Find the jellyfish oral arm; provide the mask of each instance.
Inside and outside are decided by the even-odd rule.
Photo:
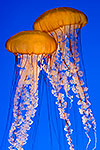
[[[80,29],[80,26],[75,25],[77,26],[71,25],[73,26],[66,26],[56,30],[50,33],[56,40],[57,38],[58,45],[58,49],[52,56],[49,63],[50,64],[50,68],[44,70],[48,73],[48,77],[54,89],[54,93],[53,91],[52,94],[58,98],[58,95],[60,94],[54,94],[57,93],[61,93],[59,92],[62,85],[64,90],[65,90],[67,98],[69,98],[71,101],[71,107],[73,100],[72,95],[69,95],[69,90],[72,90],[75,95],[79,100],[77,104],[80,105],[79,111],[82,117],[82,121],[84,125],[85,133],[88,139],[88,142],[86,147],[88,150],[88,147],[91,141],[91,139],[89,135],[89,132],[92,125],[95,138],[95,145],[93,149],[96,149],[96,123],[91,110],[89,107],[90,105],[90,101],[89,103],[88,98],[89,98],[87,92],[88,89],[85,85],[83,81],[83,73],[84,72],[80,71],[79,64],[79,56],[77,44],[78,40],[78,33]],[[58,109],[60,112],[60,118],[62,113],[64,117],[66,114],[61,106],[63,105],[60,98],[57,102],[58,104]],[[69,139],[71,138],[69,128],[70,125],[68,124],[69,120],[65,120],[66,122],[66,129],[68,133],[67,134],[67,138]],[[69,144],[71,149],[73,148],[72,140],[69,140]],[[68,77],[69,79],[66,78]]]
[[[10,149],[14,149],[13,148],[20,150],[23,150],[23,145],[25,145],[28,139],[28,136],[27,131],[30,130],[31,126],[33,122],[32,119],[35,115],[37,106],[38,106],[38,84],[38,78],[40,70],[37,65],[35,67],[35,59],[37,59],[37,57],[33,55],[33,56],[28,56],[24,55],[26,56],[21,57],[21,62],[18,67],[20,67],[20,78],[18,82],[18,84],[16,88],[16,91],[14,99],[14,110],[13,108],[14,121],[12,124],[9,134],[9,143],[12,145],[8,148]],[[34,58],[33,62],[30,61],[33,59],[34,56]],[[34,67],[33,69],[33,65],[34,63]]]

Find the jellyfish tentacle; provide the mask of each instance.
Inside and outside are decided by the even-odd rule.
[[[63,47],[64,46],[61,46],[61,51]],[[71,42],[70,44],[70,50],[71,48]],[[65,64],[65,60],[63,58],[64,62]],[[69,70],[68,66],[67,67]],[[71,72],[70,69],[69,71]],[[73,71],[72,70],[72,72],[73,72]],[[73,76],[73,75],[72,74],[72,76]],[[86,115],[85,116],[86,118]]]
[[[35,67],[33,67],[34,65],[33,65],[33,59],[32,59],[33,57],[31,56],[31,64],[32,64],[32,68],[33,68],[33,78],[32,78],[32,82],[33,84],[32,85],[33,85],[33,88],[31,89],[31,93],[32,95],[35,93],[35,95],[38,95],[38,91],[37,91],[37,81],[38,81],[38,75],[39,75],[39,72],[38,72],[39,71],[37,67],[35,68]],[[34,97],[32,98],[32,101],[31,101],[32,103],[30,103],[30,106],[29,106],[30,108],[29,108],[29,114],[28,114],[28,118],[30,118],[35,116],[35,113],[36,113],[36,108],[38,106],[38,102],[37,101],[38,101],[38,98],[36,100],[34,105]],[[36,76],[36,83],[34,83],[34,76]],[[30,119],[28,119],[27,126],[28,126],[28,124],[30,124]],[[37,64],[38,58],[37,56],[35,56],[36,57],[36,64]],[[25,134],[26,134],[27,131],[27,128],[24,130]],[[24,141],[22,141],[21,147],[23,146],[23,143]],[[34,72],[36,72],[36,75],[34,75]],[[34,109],[34,113],[33,113],[33,109]],[[30,92],[29,92],[29,95],[30,95]],[[35,91],[34,88],[35,88]],[[30,98],[29,99],[30,100]],[[32,93],[33,93],[33,94]],[[35,97],[36,97],[36,96]],[[33,106],[34,106],[34,107]]]
[[[92,123],[91,113],[90,112],[91,110],[89,108],[88,103],[87,105],[88,101],[86,95],[84,91],[84,89],[82,85],[81,86],[81,82],[79,78],[78,71],[76,71],[77,76],[78,80],[83,92],[85,99],[86,106],[89,113],[88,116],[89,114],[89,118]],[[75,63],[74,56],[73,59],[73,63],[75,66]],[[71,48],[71,52],[72,56],[73,56],[73,53]],[[69,36],[70,43],[69,41],[70,44],[71,44],[71,41]],[[70,46],[71,46],[72,45],[70,45]],[[86,116],[86,115],[85,114],[85,116]],[[93,118],[93,120],[94,120],[94,119]],[[95,128],[95,125],[94,126]],[[95,133],[94,132],[94,134],[95,134]]]
[[[73,130],[68,127],[72,125],[71,124],[68,117],[69,116],[66,112],[65,114],[65,108],[67,107],[67,103],[65,101],[63,96],[65,96],[59,91],[60,89],[58,85],[62,86],[62,85],[64,86],[63,80],[58,80],[61,79],[61,74],[60,76],[59,69],[61,69],[57,67],[54,60],[56,55],[55,53],[54,56],[53,55],[51,59],[50,57],[50,61],[52,64],[52,66],[50,66],[50,71],[48,67],[48,71],[47,69],[44,70],[48,73],[48,77],[50,81],[50,84],[51,82],[53,88],[52,93],[53,95],[57,97],[57,101],[56,103],[58,106],[59,114],[61,119],[64,119],[66,124],[64,130],[67,132],[66,137],[71,150],[74,150],[74,146],[73,146],[71,137],[72,131]],[[59,67],[61,67],[61,65],[59,62]]]
[[[90,110],[88,105],[87,102],[88,103],[87,97],[86,97],[86,94],[84,93],[84,89],[83,86],[81,85],[81,80],[79,79],[78,70],[76,71],[76,75],[79,82],[79,84],[77,84],[77,86],[80,86],[81,89],[82,89],[82,91],[85,98],[86,107],[88,112],[90,113],[88,114],[89,118],[92,123],[94,127],[93,128],[94,131],[93,132],[94,132],[94,135],[96,134],[95,132],[97,131],[94,130],[96,129],[95,120],[94,120],[94,117],[91,117],[93,115],[91,114],[91,109]],[[74,54],[73,55],[72,48],[71,47],[72,47],[71,40],[70,40],[70,35],[68,35],[68,38],[69,38],[70,50],[73,59],[73,64],[75,66],[75,59],[74,59]],[[86,110],[84,109],[84,113],[85,113],[85,119],[87,119],[87,115],[86,115],[86,112],[85,112]],[[96,138],[95,138],[95,145],[96,145]],[[89,131],[89,129],[87,128],[87,131]],[[83,99],[80,94],[80,97]],[[80,90],[80,93],[81,93],[81,90],[79,89]],[[75,76],[72,74],[72,76]],[[89,138],[89,136],[87,136]],[[89,145],[89,143],[87,145]],[[70,31],[69,31],[70,34]],[[68,66],[67,67],[68,68]],[[97,137],[95,136],[95,137]],[[89,141],[90,142],[90,140]],[[75,30],[75,29],[74,29]],[[64,62],[65,63],[65,62]],[[78,82],[77,82],[78,83]],[[80,84],[80,85],[79,84]],[[79,94],[79,93],[78,93]],[[82,104],[82,103],[81,103]]]
[[[79,71],[78,65],[79,59],[79,53],[77,51],[77,47],[78,33],[77,33],[81,27],[81,25],[77,27],[73,25],[74,26],[67,26],[67,27],[65,30],[66,25],[64,28],[60,28],[60,30],[54,31],[58,33],[53,35],[55,36],[53,37],[57,36],[58,35],[58,42],[59,40],[58,48],[61,52],[61,60],[63,61],[59,63],[63,64],[64,63],[67,68],[69,73],[72,77],[74,82],[73,85],[76,92],[72,90],[75,93],[76,97],[79,95],[79,97],[81,105],[81,110],[82,110],[84,114],[82,118],[83,121],[82,121],[86,128],[84,127],[85,131],[87,128],[86,136],[87,136],[89,140],[87,146],[88,146],[90,142],[90,138],[88,134],[90,126],[89,121],[90,120],[93,125],[93,130],[95,137],[95,148],[96,146],[96,124],[93,116],[91,112],[92,112],[90,108],[89,109],[90,102],[86,99],[88,98],[85,93],[85,88],[81,85],[84,85],[80,79],[80,78],[82,75],[79,77],[79,73],[82,71]],[[69,53],[68,59],[65,54],[69,49]],[[67,98],[68,96],[68,90],[66,90],[64,86],[63,87],[66,92]],[[69,44],[69,47],[66,47],[66,42],[70,43]],[[57,56],[59,52],[58,53],[58,49],[55,57],[56,56],[59,61],[59,58]],[[56,63],[56,59],[54,59],[54,61],[53,62],[51,59],[53,67],[54,63],[55,60]],[[66,64],[66,60],[64,59],[67,59],[68,65]],[[50,70],[51,70],[55,69],[51,67]],[[71,60],[70,61],[70,56],[73,59]],[[67,71],[63,74],[66,74],[67,76]],[[63,76],[62,79],[61,78],[59,79],[63,80]],[[80,28],[76,30],[76,28]],[[65,36],[66,34],[67,38]],[[84,122],[85,119],[85,124]],[[59,35],[60,33],[60,37]],[[73,101],[72,99],[71,101]],[[85,99],[85,103],[84,101]],[[55,38],[56,39],[57,37]],[[69,41],[66,41],[67,40]]]
[[[9,135],[9,139],[10,137],[9,141],[11,145],[10,148],[14,146],[16,146],[14,139],[13,140],[15,132],[18,120],[19,114],[19,110],[17,105],[19,105],[18,100],[18,98],[20,99],[20,94],[19,97],[18,96],[18,94],[20,91],[21,89],[21,92],[23,88],[22,87],[24,86],[21,86],[22,83],[20,79],[18,82],[19,87],[16,88],[16,91],[14,99],[14,106],[13,113],[15,122],[13,123],[12,124],[11,129]],[[25,78],[24,75],[25,77],[25,71],[27,70],[23,70],[21,73],[22,76],[20,77],[23,77],[23,81],[22,79],[23,82]],[[13,133],[13,137],[12,135]]]
[[[22,71],[21,73],[21,78],[19,79],[18,86],[16,90],[15,98],[13,98],[17,100],[16,103],[16,105],[14,105],[14,113],[15,123],[13,123],[11,129],[12,131],[15,135],[15,141],[13,139],[11,143],[11,134],[10,132],[10,138],[9,142],[10,142],[12,146],[10,146],[10,150],[13,147],[17,148],[15,149],[23,150],[22,146],[26,143],[28,135],[27,132],[27,130],[29,130],[32,123],[33,123],[32,119],[35,115],[36,111],[36,107],[38,106],[38,97],[37,83],[39,71],[39,69],[37,73],[37,66],[34,70],[30,64],[31,58],[32,57],[28,56],[27,64],[25,64],[25,69],[22,74]],[[18,95],[21,96],[22,100],[22,105],[19,101],[19,108],[17,112],[16,113],[17,108]],[[17,130],[15,134],[13,131],[14,129],[12,128],[17,128]],[[36,75],[33,75],[32,72],[36,71]],[[32,86],[28,87],[29,84],[30,86],[32,82]],[[24,86],[26,86],[27,87],[23,89]],[[23,116],[24,114],[25,116],[25,117]],[[21,92],[20,90],[21,87]],[[20,91],[20,95],[19,93]],[[17,120],[16,118],[17,116]],[[14,143],[12,142],[14,141]]]
[[[68,127],[72,125],[71,124],[68,118],[68,114],[64,112],[66,111],[65,110],[67,103],[65,106],[64,99],[65,98],[59,96],[61,93],[57,91],[56,87],[55,86],[55,90],[57,93],[57,100],[56,104],[58,105],[58,109],[60,113],[58,114],[60,114],[60,118],[65,120],[66,124],[64,130],[69,133],[67,134],[66,135],[68,142],[69,145],[71,150],[74,150],[71,137],[71,135],[70,131],[73,130]],[[58,98],[60,97],[60,99]],[[60,106],[59,104],[60,102]],[[62,95],[63,95],[63,94],[62,93]],[[67,127],[67,128],[66,129],[66,127]]]
[[[75,150],[74,149],[72,142],[71,135],[72,131],[71,133],[72,129],[69,128],[69,127],[71,124],[68,118],[68,114],[66,112],[65,114],[65,109],[66,107],[64,103],[63,105],[64,102],[64,98],[60,95],[64,95],[62,94],[61,93],[57,91],[57,87],[55,86],[52,87],[54,88],[56,93],[57,93],[57,100],[56,104],[58,105],[58,109],[60,113],[58,114],[60,114],[60,118],[65,120],[66,124],[64,130],[69,134],[66,134],[66,135],[68,142],[69,145],[71,150]],[[53,92],[55,91],[53,91],[52,94],[55,94]],[[60,96],[60,100],[59,98]],[[59,104],[60,102],[60,106]]]
[[[83,101],[81,100],[81,96],[79,92],[78,93],[79,97],[80,95],[80,100],[82,106]],[[64,59],[64,64],[66,65],[70,72],[71,72],[68,66],[65,61]],[[86,112],[86,111],[84,109],[85,118],[87,118],[86,115],[87,117]],[[88,107],[88,105],[86,105],[86,106],[89,112],[90,111],[91,113],[91,111]],[[73,77],[73,72],[72,75]],[[83,111],[83,106],[82,109]],[[91,121],[92,121],[92,120],[91,119]]]

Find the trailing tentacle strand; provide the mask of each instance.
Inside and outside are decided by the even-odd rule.
[[[28,55],[23,55],[23,58],[19,58],[21,59],[21,63],[17,66],[20,68],[20,78],[18,82],[14,99],[14,110],[13,108],[14,121],[12,124],[11,129],[9,135],[9,141],[11,145],[9,148],[11,150],[15,148],[16,149],[23,150],[23,145],[26,144],[28,137],[27,131],[30,130],[31,126],[32,122],[33,123],[32,119],[35,115],[37,106],[38,106],[38,82],[39,78],[38,78],[40,70],[40,69],[37,64],[37,61],[34,60],[37,59],[37,56],[33,54],[32,56]],[[33,69],[34,62],[36,64]],[[33,61],[32,63],[32,58],[34,58]]]

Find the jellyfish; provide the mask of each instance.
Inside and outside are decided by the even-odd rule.
[[[50,55],[56,50],[57,46],[57,44],[54,38],[53,38],[48,34],[44,32],[38,31],[23,31],[16,34],[7,40],[6,45],[6,49],[10,52],[12,52],[15,56],[16,70],[15,89],[14,99],[13,114],[13,118],[9,133],[9,142],[10,144],[9,149],[12,150],[16,149],[17,150],[23,150],[23,145],[27,144],[28,136],[28,130],[30,130],[33,122],[33,120],[32,120],[35,116],[38,105],[38,86],[39,74],[43,66],[40,67],[38,63],[40,61],[41,64],[45,64],[44,59],[45,56]]]
[[[49,58],[45,58],[47,65],[45,63],[44,68],[45,72],[46,72],[52,86],[52,90],[51,91],[52,93],[57,99],[56,103],[58,107],[60,117],[65,123],[64,131],[66,132],[66,137],[69,147],[70,150],[79,149],[78,146],[76,149],[74,146],[72,138],[73,130],[72,125],[70,119],[70,112],[73,107],[73,103],[75,100],[79,108],[79,112],[81,116],[82,121],[86,137],[87,137],[88,141],[86,145],[86,149],[90,148],[91,149],[96,149],[96,141],[97,143],[96,134],[96,122],[91,109],[90,106],[88,90],[87,86],[85,82],[85,77],[83,74],[82,62],[80,55],[81,50],[80,45],[80,32],[81,28],[85,26],[87,23],[87,19],[86,15],[82,12],[78,10],[71,8],[65,7],[61,7],[59,8],[55,8],[47,11],[41,15],[37,18],[33,25],[34,30],[38,30],[40,31],[47,32],[50,36],[54,38],[58,44],[58,48],[57,49]],[[93,141],[93,144],[91,148],[88,146],[90,146]],[[91,133],[93,133],[92,137]]]

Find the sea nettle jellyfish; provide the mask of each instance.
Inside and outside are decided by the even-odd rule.
[[[25,145],[28,139],[28,129],[29,131],[34,120],[32,120],[36,113],[36,109],[38,105],[38,86],[39,74],[43,66],[41,68],[38,64],[39,60],[41,64],[45,64],[44,60],[43,58],[49,54],[50,55],[56,50],[57,46],[56,41],[49,35],[40,31],[24,31],[16,34],[9,39],[8,40],[6,44],[6,47],[8,51],[14,53],[15,57],[16,65],[16,70],[15,89],[14,103],[13,114],[13,118],[11,127],[9,133],[9,141],[10,145],[9,149],[12,150],[23,150],[23,145]]]
[[[82,27],[86,25],[87,21],[87,19],[86,15],[82,12],[72,8],[62,7],[61,8],[57,8],[53,9],[47,11],[37,18],[37,19],[33,25],[33,29],[46,32],[53,37],[54,37],[58,44],[58,48],[56,52],[52,53],[51,58],[50,56],[47,60],[46,58],[47,65],[44,65],[44,69],[46,72],[51,84],[52,84],[53,90],[52,88],[52,93],[57,99],[56,103],[58,107],[60,118],[65,121],[65,125],[64,129],[66,133],[66,137],[69,145],[69,149],[71,150],[78,149],[82,149],[83,142],[79,148],[77,144],[75,149],[72,138],[72,132],[74,132],[72,128],[71,129],[72,123],[71,125],[70,116],[76,115],[70,113],[72,108],[73,102],[76,101],[79,106],[79,113],[81,114],[82,122],[84,126],[85,133],[87,137],[88,141],[87,144],[86,149],[90,148],[91,149],[96,149],[96,123],[94,117],[90,108],[90,104],[89,100],[88,89],[84,81],[83,71],[81,71],[80,66],[81,59],[79,56],[80,47],[79,42],[80,44],[79,34]],[[76,118],[74,119],[77,119],[77,115]],[[77,128],[77,123],[76,126]]]

